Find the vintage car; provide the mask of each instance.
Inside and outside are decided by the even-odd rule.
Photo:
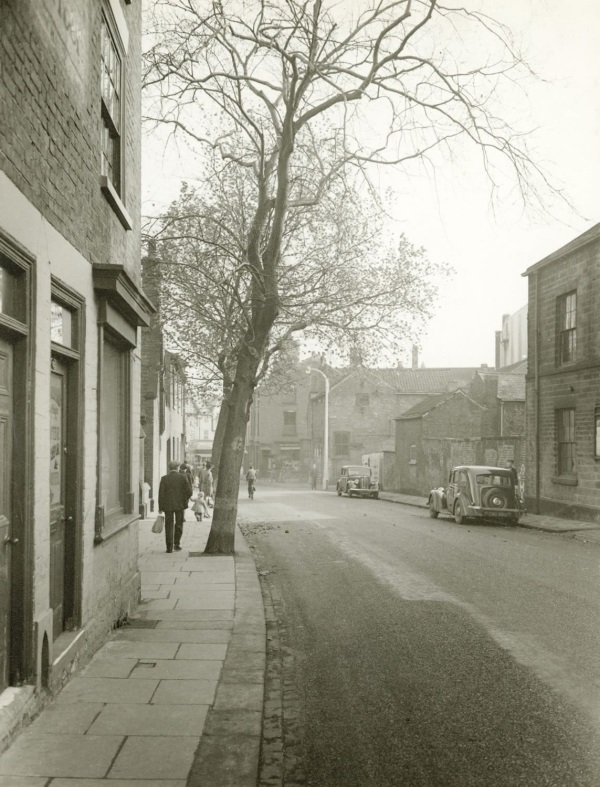
[[[378,483],[372,481],[371,469],[369,466],[353,465],[341,467],[341,474],[336,485],[336,490],[339,497],[345,492],[349,497],[358,496],[369,497],[375,499],[379,497],[379,487]]]
[[[435,519],[440,512],[447,512],[454,515],[455,521],[459,524],[469,517],[482,519],[499,520],[516,525],[524,512],[511,470],[487,466],[457,466],[451,472],[446,490],[442,487],[434,489],[430,492],[428,501],[430,516]]]

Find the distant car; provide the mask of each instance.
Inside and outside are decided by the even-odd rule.
[[[372,481],[371,468],[367,466],[355,465],[350,465],[341,467],[341,474],[336,485],[336,490],[339,497],[345,493],[348,497],[357,496],[369,497],[375,499],[379,497],[379,483]]]
[[[453,515],[456,522],[460,524],[468,518],[489,519],[499,520],[516,525],[524,511],[511,473],[509,469],[486,466],[457,466],[451,471],[447,487],[436,488],[430,492],[428,501],[430,516],[435,519],[440,512],[447,512]]]

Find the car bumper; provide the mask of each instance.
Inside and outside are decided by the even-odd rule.
[[[522,509],[493,509],[480,506],[468,506],[468,514],[475,516],[485,516],[503,518],[507,517],[512,518],[523,515],[526,512]]]

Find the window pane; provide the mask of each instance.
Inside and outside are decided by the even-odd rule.
[[[124,415],[125,401],[125,390],[123,353],[110,342],[105,342],[102,373],[101,402],[101,421],[100,425],[102,450],[101,463],[102,504],[106,515],[123,507],[123,496],[121,479],[125,477],[124,457],[125,423]]]
[[[56,302],[51,301],[51,327],[50,331],[51,341],[61,344],[66,347],[72,347],[72,312]]]
[[[62,448],[64,439],[63,430],[63,390],[64,379],[62,375],[53,372],[51,376],[50,395],[50,462],[49,471],[50,505],[59,505],[63,503],[63,452]]]

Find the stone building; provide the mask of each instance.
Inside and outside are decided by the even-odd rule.
[[[396,490],[410,494],[427,495],[431,489],[445,482],[452,467],[458,464],[474,464],[505,466],[508,459],[513,460],[522,477],[525,470],[525,363],[519,363],[499,373],[484,367],[475,372],[465,389],[424,400],[396,419]]]
[[[0,33],[0,417],[0,692],[11,687],[9,702],[0,696],[4,741],[19,720],[36,711],[45,686],[54,691],[104,641],[113,626],[134,608],[139,597],[138,548],[140,381],[140,332],[153,308],[140,286],[140,83],[141,3],[118,0],[6,2],[2,3]]]
[[[186,432],[186,457],[193,466],[199,467],[202,461],[212,459],[213,445],[219,413],[220,405],[216,400],[208,398],[202,401],[188,397],[186,404],[185,426]]]
[[[361,366],[350,369],[326,370],[330,380],[329,409],[329,481],[335,483],[344,464],[363,464],[363,457],[395,450],[395,419],[420,402],[457,389],[467,384],[473,376],[475,368],[417,368],[417,358],[413,355],[413,368],[373,369]],[[313,375],[313,391],[310,402],[309,431],[314,453],[318,456],[323,440],[323,419],[324,405],[323,380],[319,375]],[[385,488],[395,488],[396,482],[386,473]]]
[[[600,223],[527,269],[529,292],[528,366],[527,383],[527,445],[526,502],[529,510],[600,521],[600,331],[598,317],[600,298]]]
[[[143,470],[141,515],[156,511],[160,477],[168,472],[168,463],[172,460],[184,461],[186,451],[185,416],[186,384],[186,370],[182,360],[177,355],[166,350],[162,329],[161,296],[161,273],[160,262],[155,253],[155,245],[151,241],[148,256],[144,258],[142,267],[144,291],[155,306],[156,312],[151,316],[149,327],[142,329],[142,348],[141,420],[143,432],[142,466]]]

